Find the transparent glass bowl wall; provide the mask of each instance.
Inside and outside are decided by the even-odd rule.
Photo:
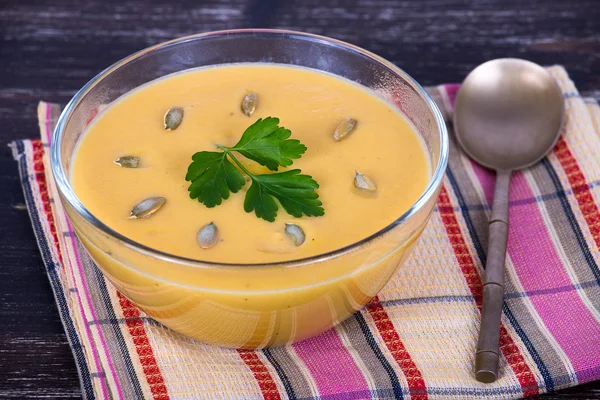
[[[231,347],[256,348],[286,344],[318,334],[350,316],[374,297],[406,258],[429,218],[435,204],[447,162],[448,152],[447,132],[439,111],[423,89],[407,74],[381,58],[354,46],[331,39],[297,32],[265,30],[239,30],[203,34],[182,38],[143,50],[115,64],[97,76],[78,92],[62,113],[55,132],[51,153],[52,168],[63,205],[81,242],[106,276],[118,290],[152,317],[173,330],[203,341]],[[359,83],[395,105],[412,121],[424,140],[432,164],[432,177],[426,190],[414,205],[391,225],[360,242],[324,255],[279,264],[241,265],[210,263],[178,257],[148,248],[113,231],[92,215],[79,200],[69,184],[68,176],[75,145],[88,124],[100,109],[124,94],[148,82],[166,75],[192,68],[239,62],[264,62],[303,66],[330,73]]]

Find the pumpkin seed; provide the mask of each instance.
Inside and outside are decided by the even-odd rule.
[[[252,92],[247,95],[244,98],[241,105],[241,109],[244,114],[249,117],[253,114],[258,104],[258,98],[256,93]]]
[[[128,168],[138,168],[140,159],[138,157],[132,156],[122,156],[124,157],[120,157],[113,161],[113,162],[121,167]]]
[[[206,225],[202,228],[200,230],[197,236],[198,242],[203,249],[207,249],[213,247],[219,241],[218,234],[218,230],[215,224],[212,221],[210,224]]]
[[[166,200],[164,197],[151,197],[144,200],[134,206],[128,218],[135,219],[148,218],[161,208],[165,204]]]
[[[339,141],[354,131],[357,125],[358,121],[352,118],[345,118],[336,128],[333,135],[334,140]]]
[[[369,191],[376,191],[376,186],[372,179],[371,179],[367,176],[358,172],[359,171],[355,171],[354,184],[357,188]]]
[[[303,230],[298,225],[285,223],[285,232],[288,236],[293,241],[296,246],[299,246],[303,244],[305,240],[305,235]]]
[[[184,115],[184,111],[182,107],[172,107],[165,113],[164,118],[164,130],[175,130],[181,123]]]

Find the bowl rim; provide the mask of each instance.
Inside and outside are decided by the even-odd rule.
[[[322,262],[349,253],[378,238],[409,219],[421,210],[436,193],[444,177],[449,157],[449,139],[446,124],[440,110],[424,88],[405,71],[380,56],[359,47],[343,41],[319,35],[289,30],[273,29],[233,29],[207,32],[181,37],[142,49],[114,63],[96,75],[81,88],[66,105],[60,115],[53,133],[50,154],[51,170],[62,198],[83,218],[105,234],[117,240],[127,247],[137,252],[172,263],[201,268],[242,267],[273,267],[278,266],[293,267]],[[190,41],[207,39],[220,36],[254,36],[261,37],[268,36],[310,41],[324,45],[339,47],[358,53],[379,63],[406,81],[425,101],[433,113],[440,138],[440,144],[438,162],[426,188],[410,208],[394,221],[378,231],[358,241],[331,251],[307,257],[282,261],[259,263],[235,263],[217,262],[185,257],[158,250],[135,241],[109,227],[92,214],[82,203],[73,191],[62,165],[60,152],[62,137],[73,110],[90,90],[105,77],[118,68],[152,51]]]

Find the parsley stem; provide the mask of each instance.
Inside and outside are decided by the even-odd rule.
[[[217,147],[223,150],[225,154],[231,158],[237,166],[251,178],[254,180],[255,176],[254,174],[253,174],[246,168],[240,163],[230,150],[230,149],[226,147],[221,145],[217,145]]]

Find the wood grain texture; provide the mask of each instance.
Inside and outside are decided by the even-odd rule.
[[[286,28],[317,33],[348,41],[372,51],[394,62],[425,85],[443,82],[459,82],[477,64],[493,58],[511,56],[525,58],[545,65],[557,63],[565,65],[583,94],[600,99],[600,3],[596,0],[465,1],[453,0],[406,1],[402,0],[309,0],[285,1],[263,0],[187,0],[176,2],[153,0],[105,1],[29,0],[1,0],[0,8],[0,304],[0,398],[80,398],[80,390],[74,362],[59,319],[26,211],[17,171],[6,144],[13,139],[34,137],[38,134],[35,110],[38,100],[66,103],[78,88],[107,66],[136,50],[176,37],[204,31],[248,27]],[[546,399],[600,399],[600,382],[542,396]]]

